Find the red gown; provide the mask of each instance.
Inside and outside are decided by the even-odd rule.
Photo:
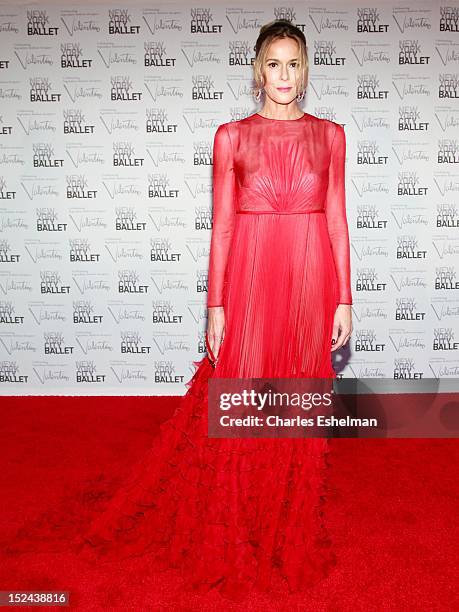
[[[297,120],[274,120],[255,113],[239,121],[220,125],[215,133],[213,153],[213,220],[208,283],[208,307],[224,305],[226,331],[215,370],[206,357],[195,363],[196,370],[172,418],[163,424],[150,450],[83,536],[84,548],[99,559],[149,553],[161,566],[180,568],[186,587],[201,592],[217,587],[223,596],[239,600],[252,588],[268,591],[281,583],[292,592],[305,589],[327,576],[336,559],[323,519],[323,505],[327,488],[325,477],[329,439],[209,438],[207,434],[207,393],[209,377],[336,377],[331,360],[331,342],[334,314],[338,303],[352,304],[350,280],[350,255],[345,203],[345,133],[342,126],[306,113]]]

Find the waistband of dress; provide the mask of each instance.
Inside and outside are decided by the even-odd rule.
[[[273,211],[249,210],[242,210],[236,211],[236,214],[253,214],[257,215],[262,214],[266,214],[289,215],[293,215],[317,213],[325,213],[325,209],[314,209],[316,210],[298,211],[279,211],[271,210]]]

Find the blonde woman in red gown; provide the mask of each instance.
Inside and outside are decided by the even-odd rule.
[[[236,122],[220,124],[215,134],[213,153],[213,219],[208,286],[208,341],[210,357],[195,363],[197,368],[173,417],[163,424],[148,455],[133,469],[132,477],[115,495],[104,512],[95,519],[83,540],[101,559],[150,553],[161,566],[179,568],[185,581],[184,587],[201,593],[216,587],[225,598],[240,599],[252,588],[267,591],[284,584],[290,592],[306,589],[326,577],[337,560],[322,519],[328,439],[216,439],[207,436],[207,393],[209,377],[336,377],[331,361],[332,349],[346,343],[352,330],[349,245],[345,206],[345,135],[342,125],[301,112],[297,105],[298,83],[304,83],[305,43],[303,33],[288,22],[277,21],[262,28],[257,44],[258,68],[262,74],[266,101],[262,110]],[[278,91],[280,87],[292,86],[288,92]]]

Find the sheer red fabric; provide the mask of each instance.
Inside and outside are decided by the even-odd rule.
[[[306,114],[296,120],[275,120],[254,114],[240,121],[220,125],[215,135],[213,172],[214,214],[208,281],[208,307],[225,306],[225,336],[220,351],[216,375],[223,377],[275,377],[288,376],[335,377],[330,352],[334,314],[339,303],[352,304],[350,272],[350,251],[346,211],[345,180],[346,139],[343,127],[337,123]]]
[[[331,360],[331,340],[334,314],[338,303],[351,303],[349,242],[345,206],[345,135],[342,126],[307,114],[296,120],[271,120],[256,114],[239,121],[219,125],[215,135],[213,155],[213,220],[208,283],[208,307],[224,305],[225,334],[215,369],[207,358],[194,362],[196,370],[172,418],[163,423],[151,449],[81,540],[85,552],[99,560],[149,553],[161,566],[179,568],[188,588],[202,593],[215,586],[225,598],[242,599],[252,587],[266,592],[285,582],[290,591],[304,590],[326,577],[337,561],[323,521],[323,505],[327,492],[326,477],[328,439],[212,439],[207,436],[208,381],[210,377],[336,377]]]

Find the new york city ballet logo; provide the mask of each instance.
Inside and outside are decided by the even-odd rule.
[[[413,40],[399,40],[399,48],[398,61],[399,65],[426,65],[430,62],[430,57],[422,53],[421,45],[420,41],[415,39]]]
[[[36,209],[36,230],[39,232],[63,232],[67,231],[67,222],[59,222],[59,213],[58,209],[51,207],[41,207]]]
[[[359,140],[357,144],[357,155],[356,159],[357,165],[380,166],[385,166],[388,162],[388,156],[380,153],[380,143],[376,140]]]
[[[112,146],[113,146],[113,153],[112,162],[114,167],[125,166],[131,167],[134,166],[143,166],[144,158],[136,155],[135,150],[133,143],[124,141],[114,142]]]
[[[456,278],[456,268],[452,266],[437,266],[435,269],[435,275],[434,284],[435,290],[450,291],[454,291],[459,289],[459,282]]]
[[[73,314],[73,323],[78,324],[88,325],[101,324],[103,320],[103,314],[95,314],[95,307],[89,300],[85,299],[86,300],[80,299],[82,300],[74,300],[72,304]]]
[[[144,67],[167,68],[173,68],[176,64],[176,57],[168,57],[164,41],[149,41],[144,43]]]
[[[55,295],[70,294],[70,285],[64,283],[61,272],[57,271],[49,270],[40,270],[40,293],[43,294]]]
[[[100,383],[105,382],[106,374],[98,374],[98,368],[96,364],[93,360],[78,360],[75,365],[76,369],[75,373],[76,379],[75,377],[76,382],[81,383]]]
[[[60,63],[62,68],[70,68],[74,69],[85,68],[91,68],[93,60],[89,58],[84,57],[83,51],[80,43],[72,42],[69,42],[60,44],[61,56]]]
[[[81,109],[64,109],[63,114],[64,122],[63,126],[65,134],[90,134],[94,133],[95,125],[87,122],[85,115]]]
[[[125,206],[117,206],[115,209],[115,229],[118,231],[132,231],[136,232],[145,231],[147,226],[146,221],[138,221],[138,212],[133,207]]]
[[[142,95],[142,91],[135,91],[134,88],[131,77],[127,75],[119,75],[110,77],[110,99],[113,101],[141,101]]]
[[[212,145],[208,140],[204,141],[193,142],[193,166],[212,166]]]
[[[7,183],[5,177],[0,175],[0,200],[14,200],[16,197],[16,191],[12,190],[13,189],[8,188]]]
[[[28,375],[24,374],[20,374],[20,367],[17,361],[9,360],[0,360],[0,383],[8,383],[23,384],[28,382]]]
[[[424,321],[426,317],[426,312],[419,308],[418,302],[415,298],[409,297],[401,297],[396,299],[395,306],[395,321]]]
[[[208,273],[207,269],[205,270],[196,270],[196,275],[195,288],[197,294],[207,293],[208,289]]]
[[[388,219],[380,219],[380,211],[376,205],[368,204],[359,204],[357,208],[356,227],[360,229],[367,229],[374,230],[383,229],[387,228]]]
[[[148,293],[149,285],[142,284],[140,280],[140,276],[137,270],[131,270],[118,270],[118,293],[144,294]]]
[[[295,23],[297,18],[295,9],[293,7],[283,6],[281,7],[274,7],[273,13],[275,19],[285,19]]]
[[[396,259],[426,259],[427,251],[426,249],[421,249],[419,246],[419,240],[418,236],[414,235],[405,235],[401,236],[397,236],[396,255]]]
[[[254,57],[253,46],[246,41],[242,40],[234,41],[235,40],[229,42],[229,47],[228,66],[237,66],[248,67],[252,66],[252,64]]]
[[[323,66],[344,66],[346,58],[343,56],[338,54],[335,41],[323,40],[315,40],[314,44],[313,61],[314,65]]]
[[[49,355],[70,355],[74,353],[75,346],[69,345],[65,342],[65,338],[63,332],[57,331],[52,331],[43,333],[44,339],[44,354]]]
[[[89,189],[89,184],[88,180],[86,176],[82,174],[76,174],[72,175],[67,175],[66,178],[67,187],[66,188],[66,197],[69,199],[79,199],[77,200],[93,199],[97,197],[97,190],[93,189]]]
[[[99,262],[101,257],[100,253],[96,252],[92,252],[92,247],[89,239],[81,237],[83,238],[72,238],[69,242],[69,261],[73,262],[92,263]]]
[[[440,32],[448,32],[459,33],[459,7],[455,6],[440,6],[440,19],[439,26]]]
[[[182,383],[184,379],[184,375],[179,375],[175,373],[176,368],[172,361],[156,360],[154,363],[154,382],[157,383],[173,384]]]
[[[170,181],[169,177],[163,173],[156,174],[148,174],[148,197],[151,198],[163,199],[168,199],[172,198],[174,199],[179,197],[179,189],[174,189],[169,187]]]
[[[459,342],[455,340],[455,333],[453,328],[449,327],[450,328],[434,328],[434,333],[433,344],[432,348],[435,352],[440,351],[445,352],[454,351],[458,351],[459,347]]]
[[[192,100],[222,100],[224,91],[215,89],[214,77],[210,75],[201,74],[203,75],[193,75],[192,79],[191,96]]]
[[[206,7],[202,8],[198,7],[190,9],[191,20],[190,23],[190,33],[197,34],[209,34],[222,33],[222,25],[220,24],[212,23],[214,19],[211,9]]]
[[[27,34],[30,36],[57,36],[59,29],[57,26],[50,26],[50,20],[47,10],[33,9],[31,10],[27,10],[26,19],[27,17]]]
[[[438,145],[437,163],[443,165],[455,165],[459,164],[459,145],[456,139],[450,139],[444,138],[439,140]]]
[[[397,195],[404,196],[409,196],[422,197],[427,195],[428,191],[428,186],[424,186],[421,181],[418,171],[413,170],[411,171],[399,171],[397,174]]]
[[[401,357],[395,359],[394,362],[393,378],[396,379],[418,380],[423,378],[424,373],[415,367],[415,362],[414,358],[410,357]]]
[[[437,204],[436,227],[455,228],[459,228],[459,215],[457,205],[454,203],[443,203]]]
[[[380,80],[380,75],[376,74],[357,74],[357,89],[356,96],[358,100],[386,100],[390,92],[386,89],[381,87]]]
[[[357,7],[357,22],[356,26],[357,32],[372,34],[383,34],[388,32],[389,28],[389,24],[387,23],[381,22],[380,10],[375,7]]]
[[[142,338],[140,332],[136,331],[126,331],[121,333],[121,337],[120,352],[123,354],[151,354],[151,346],[142,343]]]
[[[133,24],[131,13],[127,8],[120,8],[118,9],[109,9],[109,21],[108,28],[109,34],[120,35],[135,35],[140,33],[140,25]]]
[[[0,135],[11,135],[13,130],[13,126],[9,123],[5,123],[5,121],[2,115],[0,115]]]
[[[356,352],[367,352],[369,353],[376,352],[380,353],[385,351],[386,347],[385,343],[377,340],[377,333],[375,329],[369,329],[361,328],[356,330],[354,341],[354,348]]]
[[[19,263],[21,258],[21,254],[14,251],[13,250],[9,240],[5,239],[0,239],[0,263]]]
[[[22,315],[15,314],[16,310],[16,306],[12,301],[8,300],[0,300],[0,323],[4,324],[15,325],[22,325],[24,322],[24,316]]]
[[[356,288],[355,286],[357,292],[364,292],[362,291],[373,293],[373,292],[378,293],[386,291],[387,285],[386,283],[379,280],[379,274],[377,270],[373,267],[368,267],[364,268],[358,268],[356,272]]]
[[[160,237],[159,238],[151,239],[150,242],[150,261],[155,262],[180,262],[182,253],[177,251],[173,250],[170,238]]]
[[[146,133],[171,134],[176,133],[178,129],[178,124],[175,122],[168,121],[167,111],[165,109],[147,108],[145,112],[146,122],[145,127]]]
[[[53,103],[60,102],[61,98],[61,93],[55,93],[52,91],[53,87],[52,83],[49,77],[42,77],[38,76],[29,78],[30,89],[29,92],[30,102],[36,102]]]
[[[64,164],[64,159],[56,157],[54,147],[51,143],[41,143],[37,142],[32,144],[33,157],[32,159],[34,168],[61,168]]]
[[[405,132],[426,132],[429,128],[430,123],[421,119],[421,110],[415,105],[399,106],[398,115],[398,130]]]
[[[195,206],[194,225],[194,230],[207,230],[212,229],[212,213],[209,209],[209,207],[201,206]]]
[[[447,73],[441,73],[439,76],[439,80],[438,97],[441,99],[450,99],[454,102],[458,100],[459,94],[459,79],[457,78],[457,74]]]
[[[205,332],[200,332],[198,338],[198,344],[197,348],[199,356],[207,353],[206,339],[206,335]]]
[[[157,300],[152,302],[152,323],[157,324],[174,324],[181,323],[183,319],[183,315],[179,314],[175,314],[175,309],[173,303],[169,300]]]

